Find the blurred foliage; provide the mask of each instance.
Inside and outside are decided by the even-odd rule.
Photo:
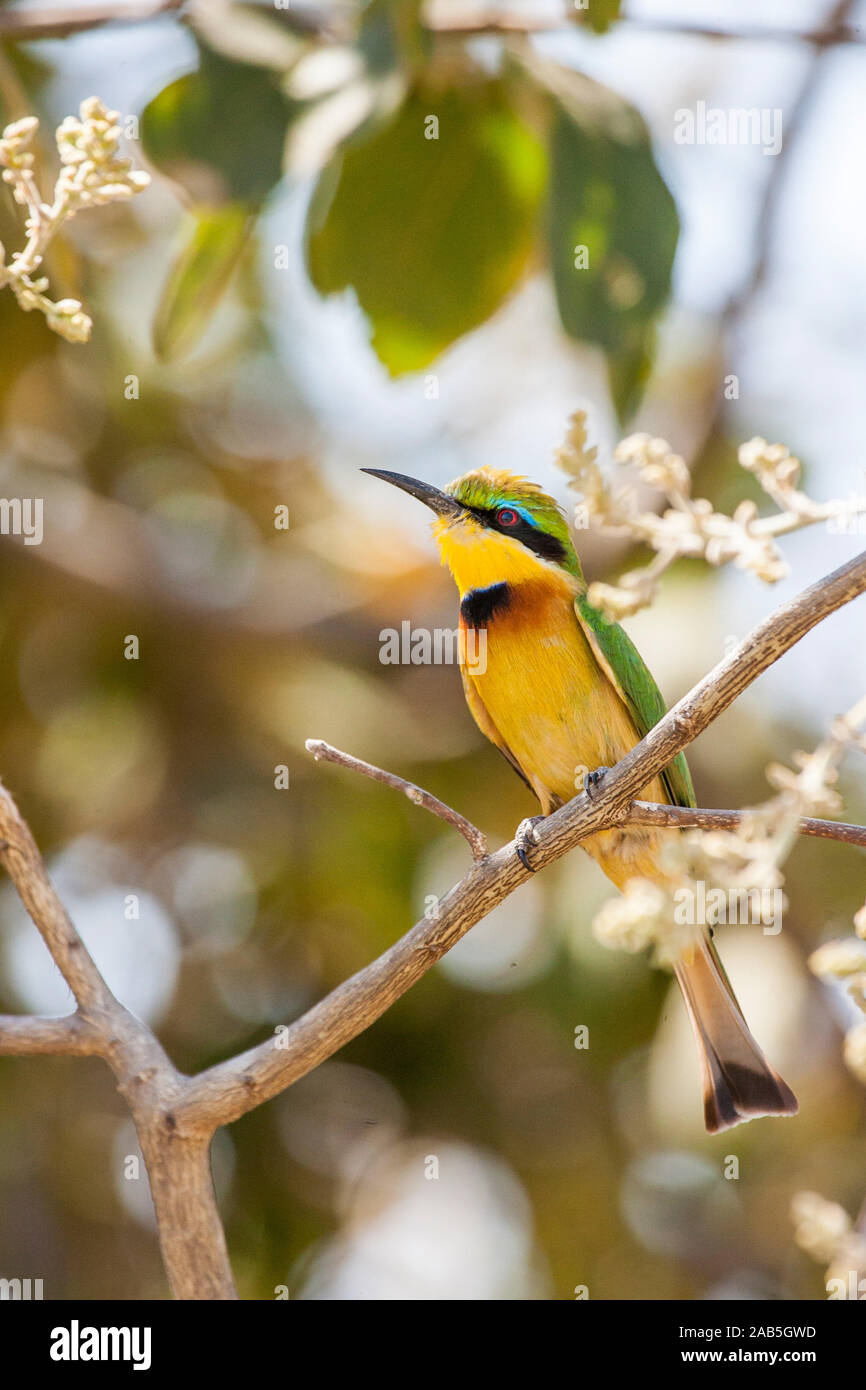
[[[296,178],[292,127],[316,121],[334,128],[318,149],[324,166],[310,211],[306,241],[313,284],[325,295],[352,289],[369,322],[372,347],[392,374],[423,369],[456,340],[492,316],[536,261],[549,261],[564,330],[573,338],[601,345],[609,364],[614,404],[624,420],[638,403],[653,362],[654,323],[667,298],[678,227],[676,208],[655,165],[644,124],[619,98],[599,87],[587,101],[585,82],[558,69],[560,92],[548,98],[544,67],[511,62],[493,80],[451,43],[438,45],[421,26],[420,7],[379,0],[364,11],[351,48],[342,49],[329,77],[327,46],[290,48],[281,96],[277,73],[252,62],[235,62],[198,35],[199,68],[172,82],[145,107],[142,129],[144,148],[157,167],[179,183],[198,208],[231,205],[226,224],[201,212],[163,291],[153,337],[158,354],[171,358],[194,347],[212,309],[228,284],[263,201],[282,177]],[[601,33],[616,15],[617,4],[593,5],[584,18]],[[539,211],[546,200],[552,209],[546,224]],[[648,220],[657,231],[651,239],[643,233]],[[541,148],[550,136],[549,165]]]
[[[612,394],[621,419],[630,417],[639,401],[652,366],[656,318],[667,300],[678,233],[678,220],[674,202],[654,164],[646,131],[638,129],[633,144],[601,130],[586,130],[565,107],[555,115],[551,159],[551,221],[552,269],[563,326],[572,337],[600,343],[610,364]],[[587,251],[586,269],[576,269],[575,257],[579,248]]]
[[[353,144],[322,179],[310,217],[309,262],[314,283],[325,295],[353,287],[372,326],[372,345],[392,373],[427,367],[445,347],[489,317],[524,274],[533,243],[533,228],[545,180],[544,150],[513,109],[503,83],[482,81],[477,73],[458,88],[443,91],[413,90],[393,120],[366,140]]]
[[[183,237],[183,245],[163,288],[153,325],[153,342],[156,353],[163,360],[170,361],[195,346],[206,329],[245,248],[254,225],[254,215],[244,203],[231,202],[227,206],[196,212],[193,216],[193,226]]]
[[[530,332],[505,355],[494,322],[535,272],[555,292],[568,336],[604,348],[624,411],[636,401],[667,290],[678,224],[640,122],[624,103],[563,68],[559,80],[512,57],[488,72],[457,43],[394,24],[392,6],[379,4],[334,43],[288,32],[269,12],[265,30],[198,6],[199,71],[177,78],[190,53],[187,20],[161,20],[166,52],[141,128],[147,155],[166,175],[137,206],[79,226],[65,247],[94,307],[94,342],[76,351],[0,295],[0,492],[45,498],[43,545],[0,539],[0,766],[84,932],[100,926],[100,961],[155,999],[149,1019],[177,1064],[191,1072],[266,1037],[393,943],[469,865],[465,845],[399,795],[308,759],[304,738],[323,737],[426,785],[501,841],[536,804],[471,723],[454,668],[381,665],[383,627],[455,625],[455,598],[429,543],[356,472],[390,444],[404,471],[427,477],[459,447],[488,458],[502,447],[516,378],[528,426],[538,429],[531,383],[543,312],[529,300]],[[539,876],[338,1057],[219,1137],[213,1164],[242,1296],[362,1296],[571,1298],[586,1283],[593,1298],[822,1297],[820,1272],[794,1250],[787,1212],[792,1193],[811,1186],[855,1209],[863,1192],[864,1096],[842,1067],[834,1008],[807,978],[801,960],[823,935],[846,931],[863,895],[857,855],[818,840],[799,847],[789,866],[786,927],[778,942],[758,937],[740,975],[765,983],[763,1023],[778,1033],[773,1058],[800,1093],[801,1116],[710,1139],[702,1134],[692,1051],[662,1052],[682,1011],[663,975],[597,946],[588,924],[610,887],[582,854]],[[46,1298],[167,1296],[143,1179],[122,1176],[136,1142],[108,1071],[96,1061],[0,1058],[0,1276],[43,1277]],[[459,338],[475,416],[448,412],[434,430],[420,381],[405,413],[380,425],[369,373],[351,377],[324,336],[297,344],[294,318],[281,339],[276,275],[241,252],[286,187],[311,197],[290,247],[299,284],[306,237],[314,279],[324,293],[353,290],[390,369],[411,372]],[[819,734],[755,690],[698,741],[690,760],[703,805],[749,804],[767,794],[763,766]],[[642,647],[672,696],[716,662],[724,635],[713,628],[720,576],[685,565],[674,571]],[[0,895],[0,1011],[33,1008],[54,976],[8,891]],[[703,459],[715,497],[743,490],[723,421],[709,437],[698,369],[676,380],[677,421]],[[78,82],[74,45],[53,44],[28,100],[51,126],[49,69]],[[319,164],[303,176],[283,164],[286,135],[321,116]],[[581,532],[581,552],[593,576],[621,566],[624,557]],[[845,772],[846,814],[866,815],[862,788]],[[576,242],[590,246],[590,273],[569,269]],[[566,335],[540,371],[573,361]],[[741,1156],[741,1182],[721,1176],[729,1152]],[[423,1181],[426,1156],[440,1156],[439,1181]],[[428,114],[440,115],[440,141],[423,139]],[[1,196],[2,237],[18,216]],[[291,510],[288,532],[273,525],[281,505]],[[123,656],[129,634],[139,637],[138,660]],[[328,104],[356,83],[349,109]],[[589,1050],[574,1047],[578,1027],[589,1027]],[[615,10],[593,1],[589,23]],[[386,384],[397,400],[412,380]]]
[[[144,150],[156,167],[180,186],[193,207],[193,223],[166,282],[156,314],[153,335],[156,354],[168,360],[194,346],[205,329],[247,243],[264,200],[280,180],[288,105],[270,72],[248,64],[235,62],[199,43],[199,67],[167,86],[145,107],[140,127]]]
[[[581,16],[592,30],[597,33],[605,33],[620,15],[620,0],[591,0],[586,0],[585,5],[577,5],[576,9],[585,11]]]
[[[281,178],[284,132],[288,108],[271,73],[249,64],[233,62],[200,42],[198,68],[166,86],[145,108],[140,126],[145,152],[161,171],[181,185],[193,201],[210,207],[238,201],[255,210]]]

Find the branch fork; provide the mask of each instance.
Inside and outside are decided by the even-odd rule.
[[[210,1173],[209,1144],[215,1132],[286,1089],[369,1027],[477,923],[531,875],[518,858],[516,840],[489,854],[482,833],[461,816],[416,785],[313,739],[312,754],[392,786],[465,836],[475,860],[467,873],[440,901],[435,919],[422,918],[384,954],[338,986],[276,1036],[191,1078],[178,1072],[151,1031],[113,996],[51,885],[33,838],[10,793],[0,787],[0,859],[76,999],[76,1012],[64,1018],[0,1017],[0,1055],[99,1055],[110,1066],[131,1109],[149,1175],[164,1259],[172,1290],[180,1299],[233,1299],[236,1295]],[[665,807],[639,801],[641,791],[756,678],[825,617],[866,591],[866,552],[780,607],[698,683],[605,778],[601,796],[580,795],[535,826],[534,866],[537,870],[563,856],[587,835],[622,822],[717,825],[739,819],[741,812]],[[862,828],[803,820],[800,833],[826,835],[862,845]]]

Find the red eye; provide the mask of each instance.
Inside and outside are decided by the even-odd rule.
[[[508,528],[515,527],[519,522],[520,518],[518,513],[512,508],[505,507],[498,510],[496,517],[498,525]]]

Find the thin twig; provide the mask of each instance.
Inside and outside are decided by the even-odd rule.
[[[110,1009],[114,999],[45,873],[40,854],[30,831],[11,795],[0,785],[0,860],[14,882],[20,897],[41,935],[47,948],[81,1009],[95,1015]]]
[[[788,107],[782,144],[777,156],[770,160],[759,204],[752,238],[756,252],[743,280],[729,294],[718,315],[718,326],[724,364],[719,378],[725,378],[730,369],[730,360],[735,356],[737,336],[766,284],[770,269],[773,237],[791,168],[795,166],[798,146],[806,129],[825,74],[825,55],[833,45],[828,42],[813,43],[814,51],[798,90]],[[851,33],[852,37],[841,41],[863,43],[863,34],[850,28],[848,19],[853,7],[853,0],[836,0],[819,32]],[[720,385],[704,431],[704,445],[723,431],[726,403]]]
[[[812,111],[825,74],[824,52],[834,45],[827,40],[814,43],[816,51],[788,112],[782,145],[768,172],[758,212],[754,235],[756,255],[744,281],[730,296],[724,306],[720,317],[722,330],[729,334],[763,289],[769,272],[771,245],[789,171],[794,165],[796,149]],[[857,36],[843,41],[863,44],[863,34],[851,29],[847,21],[854,8],[854,0],[836,0],[819,34],[850,33]]]
[[[393,773],[379,768],[346,752],[341,751],[321,740],[309,739],[304,746],[316,759],[331,762],[361,774],[401,792],[414,804],[422,807],[457,830],[469,842],[475,861],[483,859],[488,851],[486,838],[483,833],[463,816],[427,791]]]
[[[183,8],[185,0],[158,0],[138,5],[119,5],[113,0],[79,7],[0,12],[0,38],[22,41],[69,37],[108,24],[139,24]],[[826,22],[810,29],[789,29],[771,26],[750,25],[727,29],[680,19],[621,13],[618,24],[662,35],[683,36],[723,42],[797,43],[820,49],[865,43],[863,34],[855,24]],[[570,11],[564,6],[560,16],[540,17],[527,10],[524,14],[493,13],[479,16],[477,6],[464,17],[453,13],[421,15],[423,27],[438,35],[459,38],[539,34],[572,29],[580,19],[580,11]],[[348,32],[346,6],[289,8],[276,12],[280,22],[295,33],[310,38],[344,40]],[[256,11],[261,7],[252,4],[247,7]]]
[[[16,11],[4,10],[0,15],[0,37],[16,41],[37,40],[68,37],[110,23],[140,23],[181,8],[185,0],[155,0],[141,5],[95,4],[72,8],[40,9],[33,11]]]
[[[749,811],[683,807],[637,800],[632,803],[624,823],[679,827],[692,827],[710,829],[723,829],[736,828],[748,815]],[[802,835],[833,840],[866,848],[866,827],[853,824],[808,817],[802,817],[797,830]]]
[[[481,831],[457,812],[417,785],[355,757],[320,740],[306,740],[306,748],[316,759],[331,762],[362,774],[402,792],[414,803],[423,807],[458,830],[470,844],[476,861],[484,858],[488,851],[486,838]],[[621,824],[641,824],[687,828],[725,829],[737,827],[748,815],[749,811],[678,806],[634,800]],[[808,837],[823,838],[866,848],[866,827],[853,824],[803,816],[799,822],[798,833]]]
[[[45,1018],[33,1016],[0,1015],[0,1055],[98,1055],[103,1049],[103,1040],[99,1030],[77,1013],[57,1018]]]
[[[619,15],[617,24],[659,34],[704,39],[715,42],[740,41],[744,42],[799,43],[821,49],[846,44],[863,44],[864,38],[858,27],[831,16],[821,24],[807,29],[793,29],[769,25],[739,25],[735,28],[724,28],[683,18],[633,14],[627,11]],[[426,27],[439,34],[467,37],[560,32],[582,24],[581,11],[564,4],[558,15],[542,16],[533,13],[529,3],[524,12],[502,13],[492,8],[486,15],[478,5],[470,6],[462,17],[451,5],[439,12],[434,2],[422,19]]]
[[[725,29],[679,19],[648,15],[633,15],[628,13],[621,16],[621,22],[648,32],[706,39],[711,41],[736,42],[800,43],[820,50],[841,45],[862,45],[866,40],[860,28],[847,23],[829,21],[810,29],[798,30],[772,26],[740,25],[735,29]]]

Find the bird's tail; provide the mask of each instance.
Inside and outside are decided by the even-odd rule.
[[[704,936],[692,956],[677,963],[675,973],[684,997],[700,1054],[706,1129],[710,1132],[719,1132],[754,1117],[797,1113],[798,1103],[793,1092],[769,1064],[751,1034],[711,940]]]

